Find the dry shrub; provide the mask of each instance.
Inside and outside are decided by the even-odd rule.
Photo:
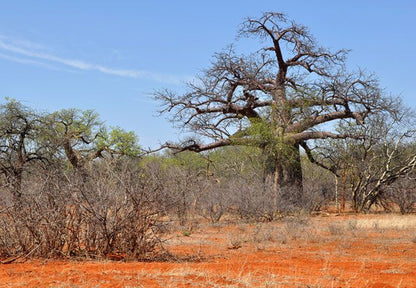
[[[134,161],[122,160],[102,160],[94,163],[83,171],[79,173],[65,170],[55,167],[28,175],[24,184],[21,197],[12,201],[14,205],[0,214],[0,253],[4,256],[12,256],[30,253],[35,256],[48,257],[57,256],[104,257],[116,254],[123,257],[138,259],[146,259],[161,251],[161,237],[163,230],[158,203],[161,196],[161,192],[149,176],[147,171],[138,167]]]
[[[415,211],[416,198],[416,194],[415,181],[414,175],[406,175],[399,178],[396,182],[391,185],[387,187],[382,195],[381,200],[386,200],[387,203],[393,202],[399,207],[401,214],[405,214],[410,213]],[[387,210],[393,210],[388,206],[384,205],[383,207]]]
[[[231,206],[235,212],[236,212],[240,219],[252,221],[272,221],[275,217],[277,211],[276,200],[277,200],[275,192],[269,184],[265,183],[261,180],[256,178],[248,180],[243,178],[236,178],[237,179],[229,180],[227,189],[231,199]]]
[[[294,217],[286,217],[284,220],[284,228],[287,236],[294,240],[301,239],[309,239],[312,234],[313,231],[311,225],[310,220],[307,218],[296,216]]]
[[[343,225],[334,223],[332,223],[328,225],[328,229],[331,235],[334,236],[339,236],[345,234],[345,227]]]
[[[230,198],[230,191],[216,179],[205,179],[201,184],[201,194],[198,203],[198,207],[197,212],[203,217],[207,219],[212,223],[218,223],[224,215],[226,213],[230,210],[231,203]]]

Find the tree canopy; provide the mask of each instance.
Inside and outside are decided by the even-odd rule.
[[[277,187],[281,188],[286,186],[302,188],[302,174],[299,148],[303,147],[306,151],[310,151],[310,145],[317,139],[341,139],[362,137],[359,131],[337,132],[336,127],[339,123],[354,123],[363,124],[369,115],[380,113],[393,113],[399,108],[398,99],[384,94],[376,78],[361,71],[351,72],[346,67],[347,50],[332,51],[319,45],[306,26],[300,25],[280,13],[268,12],[257,18],[249,18],[243,22],[238,34],[239,38],[253,38],[258,40],[259,49],[249,54],[237,53],[233,45],[215,55],[211,66],[194,81],[187,84],[187,92],[180,94],[166,90],[158,91],[155,95],[162,105],[161,113],[167,113],[172,121],[180,127],[203,137],[199,139],[197,137],[178,144],[166,143],[165,147],[181,151],[187,150],[199,152],[230,145],[244,145],[260,147],[270,157],[269,168]],[[316,162],[312,153],[307,153],[311,160]]]

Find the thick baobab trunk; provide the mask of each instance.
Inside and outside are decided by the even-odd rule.
[[[298,143],[294,143],[289,139],[284,139],[285,137],[284,127],[288,127],[292,122],[292,112],[291,107],[288,103],[286,95],[286,89],[285,84],[287,69],[283,64],[279,64],[280,68],[277,77],[277,86],[273,93],[272,118],[275,136],[274,134],[275,139],[281,139],[282,141],[277,141],[274,148],[275,154],[274,184],[282,198],[282,200],[292,207],[299,207],[303,196],[302,173],[300,152]]]
[[[289,147],[289,149],[284,149],[290,151],[286,151],[285,155],[280,156],[276,161],[276,169],[275,176],[276,182],[279,187],[292,186],[298,187],[302,187],[302,172],[300,155],[299,146],[295,144],[293,147]]]
[[[293,145],[284,150],[286,150],[284,154],[276,159],[277,163],[276,162],[275,181],[276,189],[280,189],[280,193],[283,203],[292,207],[300,208],[303,198],[303,182],[301,162],[299,147],[298,145]]]
[[[301,208],[303,200],[303,180],[299,145],[296,144],[285,147],[279,155],[268,155],[265,165],[266,174],[268,174],[267,178],[273,178],[273,187],[278,198],[277,204],[279,209],[296,209]]]

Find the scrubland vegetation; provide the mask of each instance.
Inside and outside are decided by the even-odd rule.
[[[416,200],[415,179],[416,153],[414,115],[397,97],[386,96],[375,78],[362,72],[348,72],[345,67],[346,50],[333,52],[318,46],[306,27],[298,25],[279,13],[265,13],[261,18],[244,21],[239,37],[253,37],[272,44],[248,55],[240,55],[232,49],[216,54],[211,68],[195,82],[189,84],[189,91],[181,96],[167,90],[155,92],[155,97],[162,103],[162,113],[167,113],[176,124],[196,136],[179,143],[167,143],[155,151],[146,151],[141,148],[135,134],[116,127],[106,127],[95,112],[70,109],[52,112],[36,111],[10,98],[0,105],[0,257],[4,264],[28,257],[88,259],[159,260],[175,259],[175,253],[169,250],[172,231],[183,231],[183,237],[191,236],[201,223],[210,223],[212,227],[223,223],[256,224],[259,228],[252,236],[242,237],[240,232],[229,239],[229,249],[238,250],[249,240],[261,251],[265,241],[282,244],[302,238],[314,243],[327,233],[334,239],[348,233],[356,234],[366,224],[362,222],[331,223],[327,226],[310,229],[308,216],[328,211],[342,213],[348,210],[356,213],[385,212],[413,213]],[[275,230],[265,230],[263,224],[274,221],[283,224]],[[374,229],[386,229],[386,222],[374,224]],[[315,234],[317,228],[326,230]]]
[[[311,163],[303,155],[303,198],[289,200],[286,193],[276,193],[262,168],[266,160],[260,149],[251,147],[226,147],[207,153],[184,152],[176,155],[165,153],[141,156],[112,152],[106,149],[99,158],[88,158],[85,153],[91,154],[98,149],[97,142],[81,143],[76,141],[84,137],[74,138],[72,148],[82,160],[82,166],[74,167],[67,158],[63,148],[52,146],[39,149],[40,143],[51,143],[42,137],[23,142],[25,146],[19,151],[15,145],[21,135],[20,131],[4,139],[8,150],[3,153],[0,222],[0,252],[3,259],[25,256],[96,259],[120,257],[132,260],[168,259],[169,255],[163,244],[172,229],[178,229],[190,234],[201,223],[221,223],[231,221],[245,223],[263,223],[290,218],[296,215],[310,215],[331,208],[333,212],[342,212],[341,205],[342,200],[355,208],[352,174],[347,176],[344,184],[328,171]],[[411,172],[400,177],[381,194],[371,208],[383,211],[400,211],[404,213],[412,213],[415,196]],[[303,238],[304,230],[300,224],[288,222],[281,238],[296,234]],[[22,167],[21,178],[9,173],[6,167]],[[27,158],[37,153],[35,159],[22,162],[20,154]],[[35,136],[37,131],[31,126],[25,133]],[[92,137],[91,130],[82,130],[96,140],[99,134]],[[335,224],[330,229],[331,234],[337,234]],[[2,108],[19,104],[13,101]],[[14,120],[13,125],[16,130],[18,122]],[[237,239],[234,244],[238,245],[241,239]]]
[[[332,52],[318,45],[305,26],[299,25],[279,13],[266,13],[258,18],[248,18],[237,35],[258,40],[262,48],[248,55],[240,54],[232,47],[215,55],[211,66],[181,94],[166,90],[154,92],[164,114],[191,137],[177,143],[166,143],[152,152],[141,148],[136,135],[121,128],[106,126],[94,111],[73,109],[57,111],[36,111],[11,98],[0,104],[0,260],[3,265],[28,259],[125,260],[142,269],[119,276],[112,271],[93,274],[99,278],[111,274],[108,287],[120,281],[129,285],[141,285],[138,279],[147,279],[153,287],[196,287],[200,283],[208,287],[376,287],[380,275],[389,275],[390,287],[414,287],[415,271],[413,246],[416,242],[415,217],[397,215],[414,213],[416,200],[415,179],[416,175],[415,114],[399,100],[380,89],[376,78],[361,71],[351,72],[346,69],[346,49]],[[99,287],[100,279],[91,284],[80,276],[69,284]],[[156,273],[140,264],[152,260],[154,265],[166,265]],[[36,280],[9,285],[40,285]],[[2,271],[2,277],[15,276],[17,271]],[[373,218],[367,217],[369,213],[384,214]],[[21,266],[25,274],[32,275],[32,271]]]
[[[153,93],[161,105],[161,113],[190,136],[176,143],[169,142],[151,151],[142,148],[136,135],[119,127],[108,127],[93,110],[66,109],[57,111],[37,111],[13,99],[0,103],[0,262],[4,268],[0,272],[0,287],[309,287],[415,287],[415,250],[416,236],[414,214],[415,210],[416,196],[416,120],[415,115],[401,100],[381,89],[375,76],[359,71],[349,71],[346,66],[347,50],[331,51],[318,45],[307,28],[290,20],[284,14],[269,12],[258,18],[248,18],[241,26],[238,37],[258,40],[259,49],[249,54],[240,53],[234,45],[214,55],[212,65],[188,85],[183,95],[165,89]],[[23,262],[44,260],[41,271]]]

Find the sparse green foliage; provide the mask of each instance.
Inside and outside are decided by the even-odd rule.
[[[119,127],[112,127],[109,132],[105,131],[99,135],[98,140],[96,145],[96,149],[106,151],[111,154],[118,155],[134,157],[138,156],[142,150],[138,144],[138,139],[136,134],[132,131],[126,131]]]
[[[99,119],[98,114],[91,110],[87,110],[83,111],[78,109],[64,109],[49,115],[49,131],[48,136],[59,149],[58,151],[62,151],[67,158],[70,164],[76,169],[83,168],[87,162],[101,156],[102,150],[97,148],[96,143],[100,137],[103,137],[103,133],[105,133],[105,127]]]
[[[126,131],[119,127],[115,127],[108,130],[100,119],[98,114],[91,110],[66,109],[50,114],[48,118],[49,131],[47,135],[57,148],[57,151],[62,151],[65,155],[72,166],[77,169],[82,169],[89,161],[109,155],[114,155],[134,157],[139,155],[141,150],[135,133]]]

